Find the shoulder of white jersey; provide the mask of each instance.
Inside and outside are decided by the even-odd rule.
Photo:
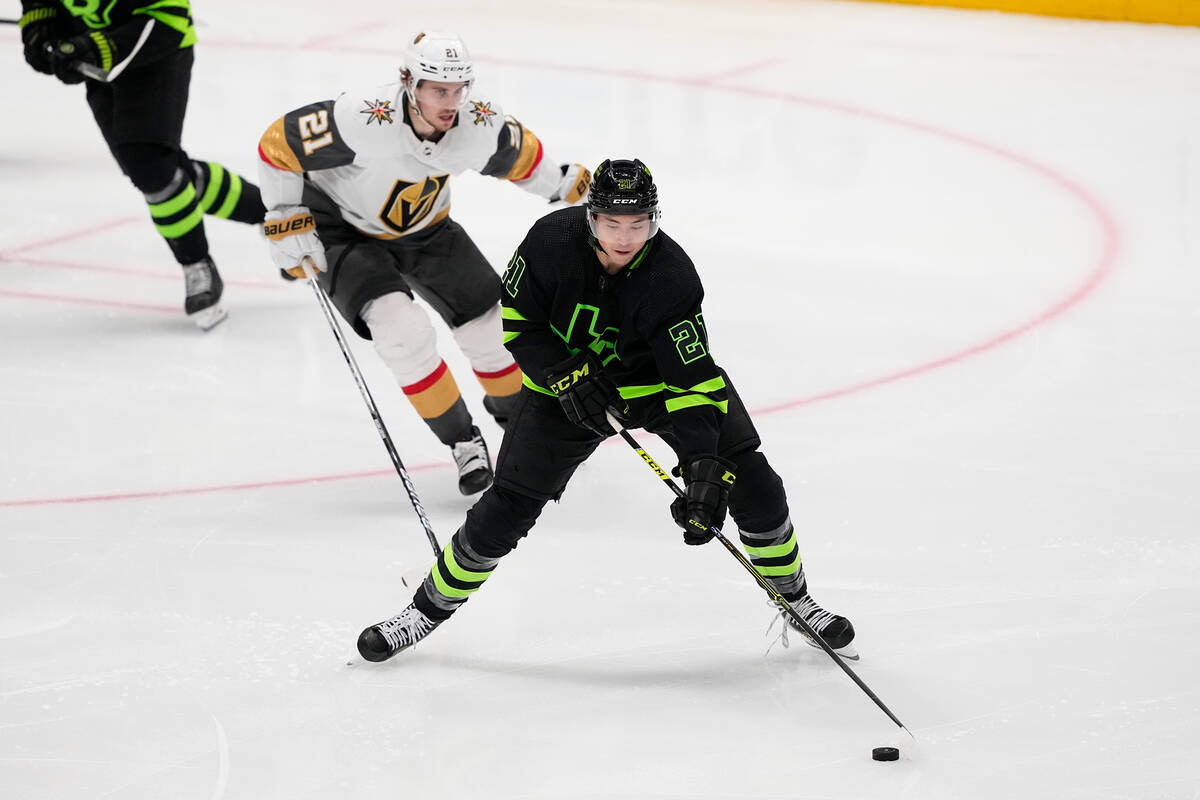
[[[501,126],[505,124],[505,116],[503,108],[494,100],[484,97],[472,97],[461,105],[459,111],[459,126],[471,130],[474,135],[482,139],[484,134],[489,134],[491,139],[495,139]]]
[[[336,100],[334,106],[334,117],[341,136],[346,143],[356,154],[371,157],[398,155],[404,152],[401,137],[397,135],[397,128],[404,125],[403,112],[402,84],[398,82],[357,88],[343,93]]]

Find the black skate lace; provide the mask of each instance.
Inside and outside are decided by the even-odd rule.
[[[433,630],[436,625],[420,611],[411,606],[399,615],[376,626],[394,652],[401,647],[412,645]]]
[[[194,264],[185,265],[183,269],[185,278],[185,291],[188,296],[192,296],[210,291],[212,287],[212,277],[207,262],[202,261]]]

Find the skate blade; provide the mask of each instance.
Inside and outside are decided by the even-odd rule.
[[[227,313],[219,303],[188,315],[188,318],[194,322],[202,331],[208,331],[227,318]]]
[[[835,653],[845,661],[852,662],[856,662],[860,660],[860,656],[855,647],[851,643],[839,648],[833,648],[833,652]],[[814,649],[823,650],[823,648],[808,636],[802,633],[802,637],[805,643]]]

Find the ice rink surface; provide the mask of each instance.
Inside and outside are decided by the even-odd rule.
[[[0,171],[0,795],[7,800],[434,798],[1189,800],[1200,796],[1194,736],[1200,728],[1200,500],[1200,278],[1200,30],[827,2],[322,3],[197,0],[199,47],[184,145],[253,177],[257,136],[283,112],[350,87],[392,80],[405,37],[422,28],[459,30],[477,56],[478,98],[490,98],[537,133],[558,162],[638,155],[656,172],[667,231],[690,251],[707,285],[705,312],[716,357],[732,374],[786,483],[814,596],[856,623],[862,677],[921,740],[920,756],[885,765],[869,759],[897,728],[818,650],[768,648],[766,598],[721,547],[683,547],[658,482],[622,443],[602,447],[526,540],[460,613],[415,650],[385,665],[347,664],[357,632],[409,602],[399,576],[432,554],[310,291],[278,280],[257,232],[217,220],[207,230],[226,283],[227,322],[203,335],[183,317],[180,274],[94,128],[81,93],[25,68],[15,28],[0,30],[5,108]],[[417,419],[367,342],[354,348],[443,544],[465,516],[448,454]],[[466,175],[453,181],[454,212],[499,270],[545,204],[499,181]],[[477,416],[480,392],[443,328],[444,353]],[[642,434],[651,452],[669,464],[663,443]],[[501,432],[481,421],[495,452]]]

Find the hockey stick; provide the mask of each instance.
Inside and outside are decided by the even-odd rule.
[[[759,573],[740,550],[716,527],[709,527],[709,531],[725,548],[755,579],[777,605],[793,620],[809,639],[819,645],[858,686],[908,737],[915,748],[916,741],[912,734],[896,716],[841,658],[791,606],[767,579]],[[606,412],[607,421],[678,498],[687,497],[669,474],[664,471],[610,412]]]
[[[411,503],[423,527],[436,558],[441,551],[430,521],[418,497],[414,486],[395,448],[391,438],[337,320],[330,300],[317,278],[311,259],[306,255],[302,262],[304,272],[331,329],[379,434],[397,472],[402,481]]]

